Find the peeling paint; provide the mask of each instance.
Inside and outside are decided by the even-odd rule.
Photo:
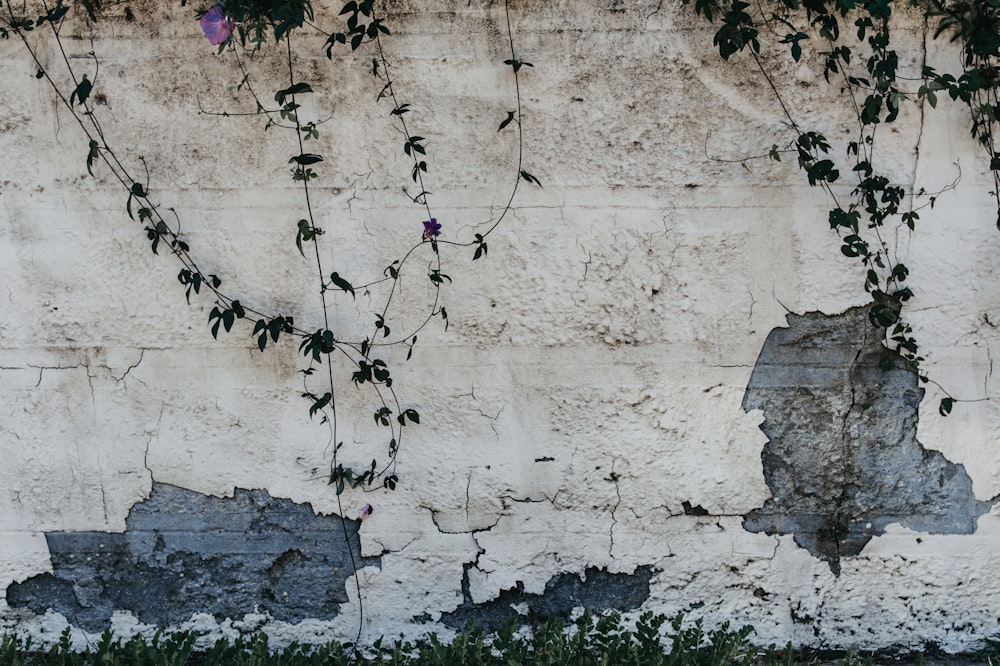
[[[765,418],[760,427],[768,438],[761,455],[765,479],[773,497],[744,517],[745,530],[770,534],[793,534],[796,543],[827,563],[839,575],[841,557],[858,555],[872,537],[883,533],[887,524],[896,523],[915,530],[943,534],[971,534],[976,530],[977,518],[988,511],[991,503],[976,500],[965,466],[948,461],[940,452],[926,450],[916,439],[918,409],[924,393],[915,374],[901,368],[900,357],[883,346],[884,331],[870,324],[866,308],[857,307],[835,316],[816,312],[788,316],[788,328],[773,329],[766,340],[749,381],[743,401],[744,410],[762,409]]]
[[[463,581],[464,602],[454,611],[441,615],[441,623],[459,630],[472,622],[488,631],[495,631],[513,619],[520,617],[524,623],[556,617],[568,620],[574,608],[586,608],[597,613],[609,610],[627,611],[637,609],[649,598],[652,566],[644,565],[637,568],[634,574],[611,573],[603,569],[587,568],[582,576],[569,573],[558,574],[547,582],[543,594],[524,593],[522,586],[502,591],[496,599],[478,604],[473,602],[469,590],[468,566]]]
[[[231,499],[212,497],[166,484],[154,483],[149,499],[131,507],[124,533],[86,532],[52,532],[45,534],[54,571],[8,586],[6,598],[11,607],[26,607],[40,614],[51,609],[64,615],[69,621],[91,632],[106,628],[115,610],[131,611],[141,622],[163,626],[185,621],[195,613],[209,613],[218,618],[239,618],[250,612],[266,613],[278,620],[297,622],[307,618],[333,618],[348,599],[344,585],[356,566],[380,565],[380,557],[361,557],[358,541],[359,521],[316,515],[310,505],[270,496],[266,491],[237,489]],[[348,552],[345,529],[353,552]]]

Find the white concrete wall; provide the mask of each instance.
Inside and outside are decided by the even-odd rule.
[[[522,1],[510,10],[517,53],[535,67],[522,69],[525,166],[545,187],[520,187],[511,213],[490,240],[487,260],[471,262],[472,250],[442,245],[449,330],[436,318],[424,331],[409,363],[402,347],[389,354],[400,401],[422,413],[399,452],[397,491],[344,494],[345,518],[369,502],[375,510],[361,528],[362,549],[382,562],[361,572],[366,637],[441,631],[432,621],[461,605],[464,564],[472,602],[484,603],[517,586],[537,595],[554,577],[595,568],[626,575],[651,566],[650,592],[640,609],[755,625],[757,642],[868,648],[933,643],[958,651],[998,632],[1000,519],[986,512],[974,534],[928,534],[891,524],[856,556],[843,558],[841,575],[787,536],[747,532],[741,519],[771,496],[762,471],[762,413],[740,408],[745,388],[767,335],[792,313],[840,313],[866,302],[859,267],[841,255],[826,221],[827,200],[788,160],[735,162],[792,139],[777,103],[751,64],[740,58],[725,64],[712,49],[712,29],[677,2]],[[86,139],[14,37],[0,42],[0,482],[0,589],[52,570],[45,532],[124,532],[129,511],[158,482],[226,498],[237,488],[262,489],[327,514],[340,512],[326,473],[332,456],[330,431],[309,418],[295,340],[260,354],[245,327],[213,341],[206,323],[212,300],[196,297],[186,306],[171,255],[151,256],[145,234],[124,212],[126,194],[101,165],[86,175]],[[233,55],[216,55],[191,16],[196,6],[137,1],[109,7],[101,23],[67,22],[63,42],[77,71],[93,72],[90,50],[100,62],[97,110],[109,144],[136,174],[149,166],[151,197],[176,215],[201,267],[224,278],[226,293],[269,312],[288,312],[308,331],[323,326],[312,265],[293,245],[303,198],[287,174],[295,140],[255,118],[202,115],[199,110],[251,111]],[[962,174],[957,186],[924,211],[916,233],[889,232],[918,296],[907,310],[933,378],[961,399],[995,398],[998,388],[992,370],[1000,321],[995,214],[985,161],[969,138],[964,108],[943,101],[935,111],[908,106],[895,126],[880,131],[882,169],[904,186],[937,191]],[[503,3],[399,2],[386,5],[393,34],[384,44],[412,132],[427,138],[430,201],[446,240],[466,241],[505,204],[516,173],[516,133],[495,128],[514,106]],[[370,74],[371,48],[324,58],[318,40],[296,42],[296,67],[317,91],[307,107],[323,124],[315,199],[325,265],[360,285],[419,240],[424,213],[401,190],[413,191],[401,138]],[[937,415],[939,391],[931,384],[920,408],[918,441],[965,468],[978,501],[1000,495],[997,401],[959,404],[947,420]],[[804,126],[843,141],[852,133],[849,111],[812,54],[797,68],[783,54],[766,54]],[[339,431],[346,463],[384,458],[384,438],[372,439],[373,394],[353,388],[347,366],[338,369]],[[903,12],[896,26],[904,74],[917,77],[922,60],[956,69],[956,51],[931,39],[916,11]],[[294,623],[238,618],[218,625],[223,632],[259,624],[286,638],[354,637],[358,610],[354,602],[333,619]],[[427,310],[432,293],[422,273],[431,255],[425,245],[412,265],[392,328],[402,332]],[[375,288],[356,302],[337,294],[330,327],[354,335],[383,297]],[[67,618],[10,607],[0,595],[0,629],[45,633],[61,629]],[[249,63],[252,81],[265,99],[287,84],[279,50]],[[70,89],[51,36],[32,41],[64,92]],[[124,610],[113,621],[123,631],[140,622]],[[317,20],[333,26],[335,12],[323,11]],[[683,502],[708,514],[684,515]],[[191,626],[217,626],[202,614]]]

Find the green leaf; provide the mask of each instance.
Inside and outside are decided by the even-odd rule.
[[[261,319],[256,322],[252,335],[257,335],[257,342],[260,352],[265,349],[267,342],[267,322],[263,319]]]
[[[304,153],[289,159],[289,163],[296,163],[302,166],[306,166],[318,163],[323,161],[323,157],[317,154]]]
[[[311,87],[306,83],[300,82],[286,88],[278,91],[274,96],[275,101],[280,105],[284,105],[287,97],[292,96],[297,94],[312,93],[313,91]]]
[[[313,403],[309,410],[310,419],[319,411],[331,402],[332,398],[332,394],[328,392]]]
[[[540,187],[542,187],[540,181],[527,171],[522,169],[520,172],[520,176],[525,180],[530,183],[538,185]]]
[[[531,63],[522,61],[515,59],[509,59],[504,61],[504,64],[510,65],[516,74],[522,66],[534,67]]]
[[[432,282],[439,285],[443,283],[446,279],[448,282],[452,282],[451,278],[447,275],[442,273],[437,269],[432,269],[428,276]]]
[[[401,426],[405,426],[407,419],[414,423],[419,424],[420,420],[419,414],[415,410],[411,409],[407,409],[397,416],[397,421]]]
[[[940,403],[939,408],[939,414],[944,417],[948,416],[951,412],[954,404],[954,399],[949,397],[950,398],[943,398]]]
[[[300,219],[297,224],[298,231],[296,237],[296,246],[304,258],[304,252],[302,242],[312,240],[314,235],[310,225],[309,221],[305,219]]]
[[[73,105],[75,100],[77,100],[79,104],[83,105],[90,94],[92,90],[92,83],[88,79],[87,75],[84,74],[81,80],[71,94],[70,99],[70,104]]]
[[[89,149],[86,163],[88,172],[92,177],[93,175],[92,167],[95,161],[99,157],[98,142],[95,140],[89,140]]]
[[[515,111],[507,111],[507,117],[501,122],[497,131],[499,132],[509,125],[515,118]]]
[[[340,276],[337,272],[332,272],[330,277],[333,284],[344,291],[349,292],[355,299],[355,292],[351,284]]]
[[[486,256],[488,250],[486,242],[480,242],[476,248],[473,259],[474,261]]]

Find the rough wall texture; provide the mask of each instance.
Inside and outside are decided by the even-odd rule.
[[[709,30],[680,3],[528,0],[512,3],[511,21],[523,69],[525,165],[545,186],[523,188],[481,262],[442,243],[449,330],[435,319],[406,363],[405,350],[387,351],[402,402],[422,413],[399,452],[397,491],[335,495],[325,481],[334,443],[328,426],[310,421],[295,342],[260,354],[248,329],[213,341],[205,325],[212,301],[182,296],[170,256],[152,257],[144,232],[125,214],[123,190],[100,167],[86,175],[87,143],[15,39],[0,44],[0,469],[0,628],[49,638],[70,623],[78,640],[109,623],[119,631],[195,627],[210,636],[264,628],[280,641],[354,637],[361,589],[366,637],[446,631],[466,621],[571,614],[578,605],[676,614],[755,625],[757,641],[861,648],[934,644],[964,650],[1000,631],[1000,520],[989,505],[1000,492],[999,413],[995,400],[960,404],[948,420],[937,415],[938,388],[875,367],[881,341],[864,324],[858,267],[840,255],[825,219],[828,202],[789,162],[734,161],[790,140],[782,111],[746,62],[720,63]],[[296,140],[252,116],[237,65],[204,42],[187,2],[112,2],[94,27],[74,18],[63,28],[68,57],[81,70],[102,63],[94,97],[106,136],[137,174],[148,164],[151,196],[176,212],[194,254],[244,302],[291,314],[308,331],[323,325],[312,266],[293,244],[304,202],[287,169]],[[913,236],[893,230],[893,248],[912,270],[910,316],[934,379],[963,399],[993,398],[999,390],[992,366],[1000,314],[999,243],[986,166],[968,136],[964,111],[943,101],[933,114],[910,106],[880,136],[882,169],[909,189],[940,190],[962,173],[956,190],[942,193]],[[412,131],[428,139],[428,188],[445,240],[467,241],[506,201],[516,174],[516,135],[495,131],[514,100],[503,3],[390,0],[385,6],[394,35],[384,43]],[[301,112],[322,120],[314,197],[326,266],[360,285],[372,279],[418,239],[426,212],[408,201],[413,185],[397,131],[370,75],[371,52],[322,54],[322,40],[302,40],[293,64],[317,91]],[[797,64],[765,52],[804,123],[841,143],[852,138],[849,114],[822,77],[818,55]],[[385,448],[373,431],[371,395],[354,389],[345,366],[339,398],[341,460],[363,467]],[[919,14],[901,8],[894,25],[902,75],[917,77],[923,61],[954,69],[957,55],[929,35]],[[433,298],[422,273],[433,257],[425,244],[403,283],[395,330],[420,322]],[[386,296],[376,284],[355,299],[338,293],[329,314],[345,339],[359,336]],[[277,53],[247,61],[249,78],[265,100],[288,83]],[[42,64],[59,72],[56,45],[36,34]],[[346,569],[348,548],[356,549],[357,579]]]
[[[833,572],[839,575],[841,557],[858,555],[874,535],[883,534],[886,525],[894,523],[920,532],[969,534],[975,531],[978,518],[989,510],[992,502],[977,501],[972,491],[972,483],[963,466],[950,463],[941,453],[924,449],[915,439],[919,406],[924,393],[915,374],[904,369],[902,359],[884,347],[885,331],[870,324],[867,308],[855,308],[837,316],[814,313],[789,316],[789,329],[777,329],[768,336],[750,379],[743,402],[745,410],[762,409],[765,419],[760,428],[769,439],[762,452],[763,474],[773,496],[746,517],[744,525],[749,531],[794,535],[796,543],[829,563]]]
[[[45,534],[54,570],[7,587],[7,602],[13,607],[27,607],[41,614],[51,608],[89,631],[103,631],[116,609],[132,612],[141,623],[163,626],[180,623],[197,613],[208,613],[219,619],[242,616],[247,610],[256,610],[282,621],[297,622],[307,618],[330,619],[338,614],[340,605],[348,601],[344,585],[357,567],[378,566],[378,558],[362,558],[357,537],[360,521],[345,521],[337,517],[316,516],[311,507],[269,497],[266,491],[237,490],[232,499],[218,499],[155,482],[148,499],[131,507],[124,533],[90,532],[59,532]]]

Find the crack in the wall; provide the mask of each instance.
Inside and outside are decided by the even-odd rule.
[[[468,529],[456,530],[445,529],[438,521],[438,514],[442,512],[427,505],[423,506],[429,512],[432,522],[439,533],[452,535],[459,534],[470,534],[474,536],[479,533],[484,532],[489,532],[499,523],[504,514],[499,514],[492,523],[484,527],[477,527]],[[467,503],[466,507],[466,512],[467,520],[469,515],[469,508]],[[471,481],[471,473],[470,475],[470,483]],[[467,502],[469,498],[467,494]]]
[[[608,552],[609,558],[614,559],[614,529],[618,522],[615,514],[622,501],[619,483],[619,476],[615,471],[615,466],[617,462],[617,458],[612,458],[612,463],[611,470],[607,479],[613,482],[617,499],[616,503],[611,509],[611,523],[609,527],[609,545]]]
[[[208,613],[218,618],[240,618],[251,612],[265,613],[280,621],[297,622],[310,618],[329,619],[339,614],[341,605],[349,602],[345,583],[354,573],[351,555],[360,567],[381,565],[381,558],[361,556],[358,532],[361,521],[316,515],[310,505],[270,496],[266,491],[237,489],[231,499],[213,497],[161,483],[154,483],[148,500],[134,505],[128,514],[125,533],[89,532],[46,532],[53,570],[10,585],[5,592],[8,604],[41,614],[53,609],[88,631],[106,629],[115,610],[132,612],[140,622],[167,627],[187,620],[195,613]],[[344,540],[345,526],[351,541]]]
[[[115,377],[112,372],[112,376],[115,380],[117,385],[118,384],[122,383],[129,374],[129,373],[140,365],[143,360],[146,349],[140,349],[140,355],[138,360],[133,364],[127,367],[123,373],[120,377]]]
[[[78,369],[85,366],[81,363],[69,366],[40,366],[28,364],[26,367],[36,369],[39,371],[39,376],[34,388],[40,388],[43,378],[43,372],[46,370],[69,370]],[[89,368],[88,370],[88,378],[89,376]],[[93,390],[92,385],[90,390]]]
[[[761,454],[764,477],[773,497],[743,518],[745,530],[770,534],[793,534],[796,543],[827,563],[839,576],[841,558],[857,554],[891,522],[930,533],[969,534],[975,531],[978,517],[988,511],[991,503],[975,499],[971,480],[962,465],[950,462],[939,452],[925,449],[916,439],[918,412],[923,393],[914,374],[902,368],[901,358],[883,346],[881,332],[869,323],[867,308],[857,307],[837,316],[814,313],[788,316],[788,328],[774,329],[766,339],[743,398],[744,410],[762,409],[765,418],[760,427],[768,438]]]

